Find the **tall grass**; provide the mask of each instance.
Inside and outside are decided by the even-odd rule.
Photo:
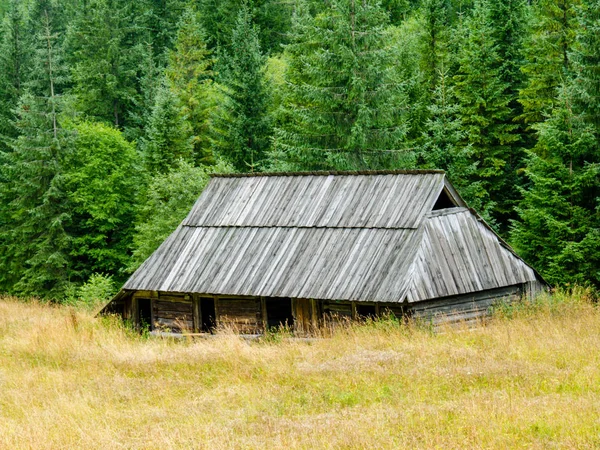
[[[438,334],[418,326],[387,320],[333,330],[329,339],[305,341],[273,337],[250,343],[234,335],[222,334],[210,339],[177,341],[136,335],[114,319],[95,319],[89,312],[7,298],[0,299],[0,448],[111,448],[156,448],[167,449],[192,448],[427,448],[599,448],[600,440],[600,313],[583,290],[573,294],[559,293],[540,302],[502,310],[485,326],[477,329],[449,328]]]

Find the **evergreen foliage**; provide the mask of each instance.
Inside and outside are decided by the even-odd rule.
[[[294,2],[289,2],[277,0],[249,0],[241,2],[237,0],[197,0],[198,10],[200,14],[202,25],[210,37],[211,48],[219,47],[231,51],[233,32],[237,25],[237,19],[240,8],[248,8],[256,23],[261,48],[268,54],[279,51],[281,45],[285,43],[289,31],[291,14],[291,6]]]
[[[593,283],[596,287],[600,286],[600,148],[600,67],[600,1],[590,0],[578,14],[582,29],[579,35],[577,50],[573,55],[575,71],[567,80],[550,118],[538,126],[539,138],[536,148],[530,154],[527,171],[531,186],[525,193],[519,209],[520,221],[514,223],[511,239],[526,259],[531,262],[553,283],[568,282]]]
[[[579,26],[576,16],[577,7],[581,4],[581,0],[540,0],[533,5],[532,12],[532,30],[525,48],[526,63],[522,66],[522,70],[526,77],[526,82],[520,92],[519,100],[523,107],[523,114],[520,118],[530,126],[542,122],[551,113],[558,94],[558,88],[565,80],[572,68],[571,54]]]
[[[402,143],[408,127],[403,115],[407,105],[403,85],[395,76],[395,53],[389,44],[388,15],[375,1],[332,0],[331,7],[313,17],[305,4],[300,3],[293,17],[291,44],[285,49],[289,64],[286,73],[286,88],[275,138],[274,166],[283,169],[300,170],[355,169],[397,167],[412,167],[414,158],[411,151],[404,150]]]
[[[56,24],[60,22],[57,10],[49,0],[36,0],[30,21],[35,31],[33,42],[33,63],[26,92],[21,96],[14,125],[19,137],[10,141],[10,150],[1,154],[2,183],[0,187],[0,202],[2,206],[2,229],[0,233],[0,255],[2,267],[2,283],[6,289],[28,295],[56,295],[64,290],[68,283],[68,251],[70,240],[64,225],[69,219],[64,181],[64,160],[70,149],[69,133],[61,127],[59,116],[62,102],[60,94],[66,80],[66,68],[62,62],[59,33]]]
[[[518,251],[553,283],[576,282],[600,285],[599,267],[600,31],[600,0],[293,0],[0,0],[0,290],[57,299],[72,298],[87,279],[102,284],[104,279],[120,283],[127,269],[136,266],[173,230],[197,196],[211,171],[405,169],[416,167],[443,169],[466,200],[504,236],[509,234]]]
[[[472,161],[472,149],[469,145],[465,147],[461,145],[465,135],[459,117],[460,106],[456,101],[454,85],[449,84],[448,70],[440,70],[437,78],[438,84],[434,91],[431,103],[428,108],[429,116],[425,124],[422,140],[417,159],[419,167],[430,169],[441,169],[446,171],[450,180],[468,204],[477,210],[486,220],[491,221],[490,213],[493,206],[488,194],[483,187],[481,181],[473,181],[477,174],[477,163]]]
[[[455,77],[456,93],[461,108],[459,114],[465,134],[462,145],[471,147],[473,158],[478,168],[473,181],[480,180],[489,197],[495,202],[493,217],[502,230],[507,219],[513,215],[513,210],[518,194],[519,179],[517,175],[522,166],[523,154],[520,127],[515,120],[520,114],[517,95],[521,80],[520,67],[520,41],[518,36],[522,26],[523,14],[521,1],[477,0],[472,15],[463,24],[459,37],[461,44],[458,53],[459,68]],[[484,209],[491,209],[491,205],[484,205]]]
[[[438,76],[443,69],[447,54],[449,23],[449,11],[450,9],[449,0],[424,0],[422,7],[422,14],[423,30],[422,34],[423,48],[421,52],[423,60],[424,71],[431,90],[435,90],[437,85]]]
[[[184,115],[178,99],[164,82],[156,96],[156,102],[150,116],[146,130],[146,135],[142,141],[142,148],[145,167],[149,173],[159,172],[164,173],[180,159],[191,161],[193,157],[193,139],[191,126]]]
[[[192,9],[188,8],[182,17],[178,28],[174,50],[169,53],[169,63],[165,71],[169,88],[177,97],[182,108],[182,113],[187,119],[191,126],[193,135],[193,148],[194,160],[200,164],[213,164],[214,160],[212,155],[210,133],[212,112],[220,101],[220,97],[213,83],[214,74],[212,68],[214,61],[212,53],[207,47],[205,34],[198,20],[197,13]]]
[[[5,139],[16,137],[16,131],[13,126],[15,118],[14,114],[20,97],[23,93],[29,70],[29,66],[31,58],[30,43],[27,37],[26,25],[20,2],[16,0],[11,0],[8,11],[2,23],[0,47],[0,149],[7,150]]]
[[[268,151],[272,132],[271,120],[268,114],[269,93],[264,71],[266,59],[261,52],[257,28],[252,23],[252,17],[247,7],[242,7],[238,15],[237,24],[232,36],[232,53],[223,55],[226,62],[220,78],[226,99],[218,125],[216,147],[221,156],[232,163],[236,170],[243,172],[259,170],[264,164],[264,158]]]
[[[143,55],[143,49],[139,40],[141,32],[132,4],[128,2],[122,3],[117,0],[89,0],[87,8],[81,11],[69,31],[68,40],[69,53],[71,58],[73,86],[72,91],[77,100],[77,109],[85,114],[87,118],[102,121],[121,129],[128,124],[128,116],[135,109],[140,95],[138,87],[139,69],[138,65]]]

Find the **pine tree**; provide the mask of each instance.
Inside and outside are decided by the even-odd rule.
[[[159,172],[164,174],[180,160],[192,161],[193,157],[193,139],[191,127],[184,115],[178,99],[164,82],[156,96],[156,102],[150,116],[146,130],[146,135],[143,139],[141,144],[146,169],[151,173]]]
[[[216,147],[218,152],[238,170],[243,172],[259,170],[263,164],[263,160],[269,149],[272,131],[270,118],[268,114],[269,93],[264,74],[265,57],[261,53],[257,29],[252,23],[252,17],[247,7],[242,7],[238,15],[237,24],[232,36],[232,55],[225,55],[226,63],[221,79],[225,89],[226,101],[223,106],[225,111],[218,123],[218,133]]]
[[[522,66],[522,70],[526,77],[526,81],[520,92],[519,100],[523,107],[523,113],[520,118],[530,127],[543,121],[551,113],[558,95],[558,88],[572,69],[571,54],[579,26],[576,16],[576,11],[580,4],[581,0],[541,0],[533,5],[532,29],[525,46],[526,63]]]
[[[220,98],[212,80],[214,76],[212,68],[214,61],[207,47],[205,34],[198,20],[197,13],[192,9],[188,7],[180,21],[174,50],[169,53],[169,63],[165,71],[170,90],[176,95],[182,107],[182,112],[186,117],[192,128],[193,136],[193,147],[194,159],[197,164],[210,164],[214,163],[211,147],[210,131],[211,127],[211,114],[219,102]]]
[[[522,5],[519,1],[479,0],[475,5],[472,15],[465,21],[458,38],[461,43],[458,54],[459,62],[458,72],[455,78],[456,94],[461,107],[459,114],[466,135],[461,145],[471,147],[474,161],[477,165],[477,173],[473,180],[481,182],[491,201],[496,203],[493,216],[502,231],[511,217],[518,193],[518,172],[522,165],[523,157],[520,128],[515,119],[521,112],[516,98],[521,81],[520,66],[520,41],[518,35],[522,25],[523,16]]]
[[[406,168],[414,165],[413,151],[401,149],[408,126],[405,119],[406,97],[395,71],[395,55],[393,47],[388,44],[388,18],[386,12],[375,1],[333,0],[331,6],[313,18],[304,4],[300,3],[294,15],[292,41],[285,50],[289,64],[286,74],[286,89],[275,137],[274,165],[282,169],[303,170],[356,169],[401,167]]]
[[[574,72],[564,83],[550,118],[536,127],[539,131],[539,139],[535,148],[530,153],[526,172],[532,185],[525,193],[519,209],[520,220],[514,223],[512,234],[513,243],[527,260],[535,265],[550,282],[557,283],[564,282],[593,283],[596,287],[600,286],[600,170],[600,107],[598,103],[600,96],[600,0],[588,0],[577,16],[582,26],[578,36],[577,51],[573,53]]]
[[[0,203],[9,207],[3,210],[9,214],[3,218],[0,233],[0,254],[4,287],[23,294],[55,297],[63,292],[68,282],[68,253],[69,237],[65,231],[65,223],[69,219],[62,164],[69,147],[69,135],[60,126],[61,91],[66,81],[66,69],[61,58],[60,35],[55,24],[60,23],[59,12],[49,0],[36,0],[32,11],[31,24],[35,32],[33,63],[27,90],[20,100],[17,119],[15,123],[19,136],[10,142],[11,150],[3,153],[1,166],[3,183],[0,187]]]

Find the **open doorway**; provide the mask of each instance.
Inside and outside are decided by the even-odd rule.
[[[200,298],[200,309],[201,321],[202,323],[200,328],[202,332],[211,332],[215,329],[216,325],[216,316],[215,303],[214,299],[210,298]]]
[[[292,328],[294,321],[292,310],[292,303],[290,298],[266,298],[265,303],[267,319],[267,328],[278,328],[283,326]]]
[[[137,301],[137,311],[138,325],[141,329],[145,329],[152,330],[152,302],[150,299],[138,298]]]
[[[358,319],[365,319],[369,318],[373,319],[376,318],[377,314],[376,306],[373,304],[365,304],[357,302],[356,307],[356,314]]]

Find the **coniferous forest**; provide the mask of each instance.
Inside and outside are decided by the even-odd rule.
[[[208,181],[211,172],[400,169],[443,169],[468,203],[552,284],[583,284],[600,287],[600,0],[246,0],[0,0],[0,292],[68,301],[87,289],[114,289],[176,228]]]

